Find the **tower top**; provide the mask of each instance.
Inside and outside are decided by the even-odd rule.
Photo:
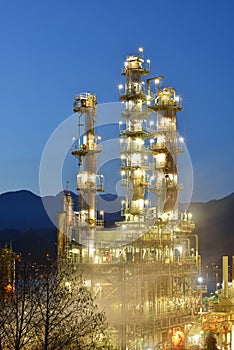
[[[74,96],[73,110],[74,112],[78,112],[81,111],[82,108],[93,108],[96,106],[97,102],[97,100],[96,95],[92,94],[89,92],[83,92],[85,93],[80,93]]]

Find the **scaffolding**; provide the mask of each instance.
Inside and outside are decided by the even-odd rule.
[[[58,254],[60,259],[65,254],[68,261],[76,266],[76,270],[96,297],[99,305],[105,309],[111,333],[117,348],[122,350],[154,349],[161,344],[165,349],[174,348],[176,335],[186,331],[186,327],[196,316],[201,303],[202,294],[197,289],[196,282],[200,272],[200,257],[198,251],[198,237],[193,231],[195,227],[191,213],[178,213],[178,193],[181,188],[178,179],[178,155],[182,152],[183,140],[178,137],[177,122],[177,113],[182,110],[182,99],[172,87],[162,87],[162,76],[142,80],[150,73],[150,60],[144,61],[143,50],[139,48],[139,53],[127,56],[122,73],[125,78],[125,85],[119,85],[120,100],[124,102],[124,109],[121,115],[120,126],[120,151],[122,184],[126,189],[121,211],[124,220],[116,222],[116,228],[109,230],[103,229],[103,213],[97,212],[95,198],[97,191],[103,191],[103,175],[95,173],[98,154],[101,150],[95,131],[96,96],[88,92],[75,96],[74,112],[78,113],[78,143],[71,152],[79,159],[80,170],[77,176],[77,186],[79,197],[78,211],[71,210],[73,205],[69,191],[65,192],[64,212],[59,214]]]
[[[12,250],[12,246],[8,247],[6,244],[5,247],[0,249],[0,293],[1,297],[13,291],[15,286],[15,265],[16,255]]]

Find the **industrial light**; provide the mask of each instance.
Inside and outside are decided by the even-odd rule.
[[[118,87],[119,90],[123,89],[123,84],[119,84]]]
[[[180,246],[177,248],[181,255],[183,249],[182,246]]]
[[[149,64],[150,64],[150,60],[148,58],[146,62]]]
[[[139,50],[139,52],[143,52],[143,48],[141,47],[137,50]]]
[[[154,80],[155,84],[159,84],[160,80],[158,79],[156,79]]]

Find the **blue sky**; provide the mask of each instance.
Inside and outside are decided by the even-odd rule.
[[[0,193],[24,188],[39,194],[38,179],[39,163],[43,149],[50,135],[59,124],[72,113],[73,96],[77,92],[90,90],[97,94],[99,103],[118,101],[117,85],[123,80],[120,73],[126,55],[136,51],[139,46],[144,47],[145,57],[151,59],[151,75],[163,74],[166,78],[165,84],[173,86],[184,95],[184,110],[180,113],[179,120],[191,156],[194,169],[194,189],[193,200],[202,201],[220,198],[234,191],[233,181],[234,175],[234,164],[233,159],[234,139],[233,135],[234,125],[233,107],[234,95],[233,83],[234,79],[234,20],[234,4],[233,0],[217,1],[204,0],[190,1],[186,0],[170,1],[106,1],[50,0],[30,1],[26,0],[0,2],[0,111],[1,121],[0,136],[1,158],[0,179]]]

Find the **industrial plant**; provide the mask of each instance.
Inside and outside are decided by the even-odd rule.
[[[71,152],[78,160],[77,184],[78,202],[76,206],[68,189],[64,193],[64,207],[58,218],[58,264],[70,263],[78,277],[83,279],[95,297],[98,304],[106,312],[110,333],[116,349],[182,349],[186,344],[185,334],[191,332],[191,327],[201,308],[203,290],[196,280],[200,275],[200,258],[198,248],[198,237],[194,232],[195,226],[190,212],[186,211],[182,213],[179,211],[178,194],[183,188],[179,181],[178,158],[183,151],[184,141],[178,134],[177,114],[182,110],[182,98],[173,87],[163,86],[163,76],[148,77],[150,73],[150,60],[145,60],[142,47],[137,54],[127,55],[122,72],[125,82],[119,85],[119,96],[123,109],[119,117],[120,169],[121,183],[125,191],[125,196],[121,201],[121,210],[122,220],[117,221],[114,228],[105,228],[104,223],[105,211],[97,209],[97,196],[104,192],[104,175],[99,173],[97,162],[102,149],[101,139],[96,127],[97,96],[90,92],[80,93],[74,98],[74,111],[77,116],[77,142],[73,147]]]

